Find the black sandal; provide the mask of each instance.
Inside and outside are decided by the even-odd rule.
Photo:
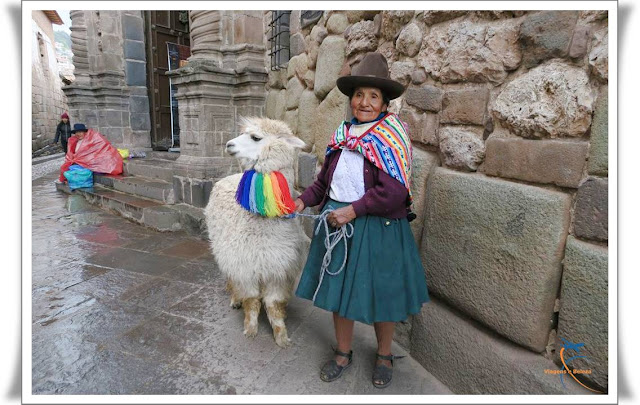
[[[392,379],[392,375],[393,369],[387,366],[382,363],[376,365],[373,372],[372,381],[373,385],[377,388],[383,388],[389,385]],[[379,359],[385,360],[389,360],[393,368],[393,359],[400,359],[406,356],[382,355],[376,353],[376,361]],[[382,381],[382,383],[377,383],[377,381]]]
[[[352,356],[353,352],[352,350],[348,353],[342,352],[334,348],[334,354],[339,356],[344,357],[349,359],[348,363],[344,366],[340,366],[334,358],[326,362],[323,366],[320,373],[320,378],[326,382],[330,382],[340,378],[344,370],[348,368],[352,363]]]

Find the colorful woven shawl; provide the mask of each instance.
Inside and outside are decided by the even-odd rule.
[[[236,192],[236,200],[243,208],[252,213],[271,218],[290,214],[295,211],[295,204],[292,199],[286,179],[280,172],[275,171],[271,173],[260,173],[253,170],[246,170],[239,183]]]
[[[410,185],[412,154],[412,146],[404,124],[395,114],[389,113],[380,120],[372,124],[372,127],[359,137],[351,136],[349,132],[349,124],[345,120],[334,133],[328,145],[326,155],[340,149],[348,149],[357,151],[378,168],[403,184],[409,192],[410,203],[412,199]]]

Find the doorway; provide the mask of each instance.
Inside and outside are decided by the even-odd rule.
[[[150,109],[151,125],[151,145],[154,150],[168,150],[179,146],[179,117],[175,98],[172,103],[172,91],[169,78],[165,73],[171,68],[169,48],[175,49],[177,45],[180,50],[180,58],[186,58],[189,54],[190,41],[188,11],[153,10],[144,12],[145,24],[145,42],[147,58],[147,83]]]

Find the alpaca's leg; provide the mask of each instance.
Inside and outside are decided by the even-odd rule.
[[[287,301],[276,301],[267,306],[266,310],[267,312],[268,318],[272,327],[275,341],[278,346],[285,347],[290,346],[291,341],[288,337],[286,326],[284,321],[286,317],[286,309]]]
[[[286,317],[286,308],[288,301],[289,295],[288,291],[282,289],[283,285],[275,284],[277,285],[268,285],[265,289],[264,301],[268,318],[273,330],[273,335],[277,346],[286,347],[290,345],[291,341],[288,337],[285,321]]]
[[[252,338],[256,336],[258,329],[258,318],[261,306],[260,298],[256,297],[252,297],[250,298],[244,298],[242,301],[242,306],[244,309],[244,335]]]
[[[231,297],[230,302],[230,306],[235,309],[239,309],[242,305],[242,301],[237,294],[236,290],[231,279],[227,279],[226,289],[230,294]]]

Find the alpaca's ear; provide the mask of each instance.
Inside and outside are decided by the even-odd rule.
[[[291,147],[302,149],[306,147],[306,145],[303,141],[296,137],[286,137],[281,139],[285,140]]]

